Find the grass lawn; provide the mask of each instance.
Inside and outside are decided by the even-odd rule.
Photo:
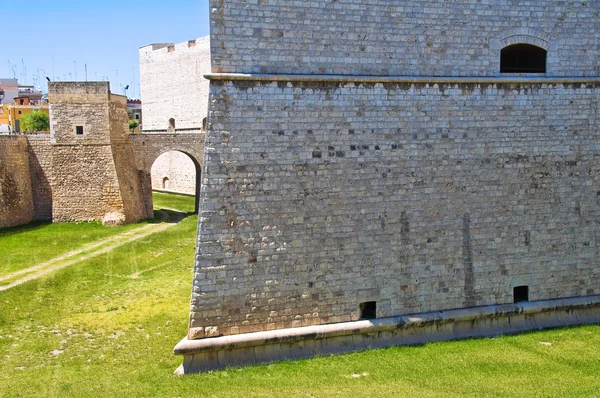
[[[54,224],[47,222],[36,222],[27,225],[0,229],[0,252],[3,256],[0,260],[0,276],[35,265],[84,246],[89,243],[127,231],[145,224],[146,222],[137,223],[119,227],[105,227],[99,222],[93,222]]]
[[[189,308],[197,215],[192,215],[170,228],[51,274],[0,293],[0,396],[87,397],[125,396],[138,397],[164,396],[171,397],[205,396],[212,397],[364,397],[383,396],[432,397],[482,396],[497,397],[600,397],[600,326],[561,329],[498,338],[429,344],[419,347],[399,347],[338,356],[272,364],[180,377],[172,375],[182,359],[172,355],[173,346],[185,335]]]

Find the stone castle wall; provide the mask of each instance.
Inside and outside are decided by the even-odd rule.
[[[600,30],[598,25],[599,1],[560,2],[556,1],[516,2],[498,1],[483,3],[477,0],[400,2],[388,0],[369,2],[354,0],[322,1],[317,2],[259,1],[247,2],[210,0],[212,72],[312,74],[427,76],[499,76],[500,49],[508,44],[522,42],[534,44],[550,51],[547,65],[548,73],[554,76],[598,76],[600,72]]]
[[[197,251],[190,319],[189,339],[358,320],[361,304],[375,302],[377,318],[514,302],[514,287],[527,286],[530,301],[599,294],[598,237],[598,170],[600,160],[598,103],[599,97],[597,3],[482,3],[473,1],[416,3],[339,1],[334,2],[211,2],[212,69]],[[500,74],[500,49],[514,43],[529,43],[547,50],[547,74]]]
[[[0,136],[0,228],[8,227],[18,225],[25,224],[33,220],[34,212],[30,174],[28,147],[26,138],[22,136]]]
[[[126,105],[124,97],[111,94],[108,83],[96,82],[65,83],[53,82],[49,86],[49,98],[52,105],[51,112],[51,123],[53,144],[52,167],[53,220],[61,222],[74,221],[100,220],[108,213],[122,213],[127,223],[143,218],[143,205],[140,183],[134,163],[132,152],[128,145]],[[76,131],[77,126],[83,127],[83,134],[78,135]],[[116,102],[124,109],[117,109]]]
[[[209,36],[177,44],[170,43],[149,45],[140,48],[139,52],[140,60],[140,76],[141,96],[144,116],[142,129],[147,133],[156,132],[167,132],[169,125],[169,119],[175,119],[175,129],[181,131],[202,131],[202,120],[206,117],[208,100],[208,82],[202,74],[210,72],[210,51]]]
[[[214,129],[207,132],[207,152],[200,217],[197,259],[191,317],[192,336],[202,336],[206,329],[213,334],[231,334],[357,320],[360,302],[377,302],[377,317],[513,302],[513,287],[528,284],[531,300],[600,294],[598,256],[600,206],[598,196],[600,157],[598,104],[600,84],[449,84],[273,83],[212,81],[211,98],[216,105],[208,116]]]

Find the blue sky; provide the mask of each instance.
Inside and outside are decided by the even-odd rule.
[[[139,1],[117,0],[92,1],[86,0],[31,0],[27,1],[13,0],[0,0],[0,78],[17,76],[20,84],[39,85],[45,91],[45,77],[56,80],[76,80],[85,81],[85,67],[86,63],[88,80],[111,80],[111,91],[123,94],[123,87],[129,84],[128,97],[139,98],[139,75],[138,48],[151,43],[171,42],[178,43],[209,34],[208,0],[143,0]]]

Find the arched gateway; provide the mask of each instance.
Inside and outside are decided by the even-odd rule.
[[[142,185],[142,189],[144,198],[144,206],[148,217],[151,217],[153,209],[152,198],[152,191],[151,168],[155,161],[162,155],[168,152],[173,151],[181,152],[187,155],[191,160],[195,167],[195,196],[196,200],[195,207],[195,211],[198,212],[201,171],[201,165],[203,160],[204,134],[192,133],[179,133],[175,134],[148,134],[132,135],[131,138],[136,160],[136,164]]]

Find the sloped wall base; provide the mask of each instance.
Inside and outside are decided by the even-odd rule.
[[[370,320],[296,328],[195,340],[184,339],[174,348],[174,353],[185,357],[183,363],[175,372],[180,375],[220,369],[230,366],[239,366],[283,360],[307,358],[312,356],[335,354],[400,345],[412,345],[436,341],[492,336],[566,326],[600,323],[600,296],[593,296],[460,309]]]

